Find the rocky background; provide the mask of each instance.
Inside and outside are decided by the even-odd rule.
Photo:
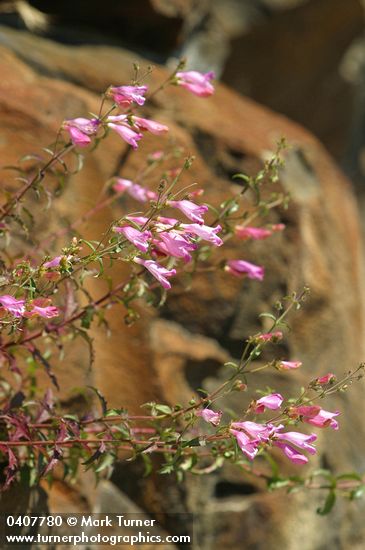
[[[207,201],[217,203],[237,186],[230,177],[238,171],[255,172],[281,135],[291,144],[279,185],[292,194],[291,209],[273,214],[273,221],[286,223],[288,229],[267,244],[245,247],[245,258],[266,266],[267,276],[264,284],[229,279],[216,272],[199,276],[187,296],[176,285],[162,312],[145,311],[144,319],[128,330],[123,323],[123,310],[113,312],[110,321],[113,331],[109,339],[99,330],[95,332],[96,363],[92,374],[88,373],[86,348],[70,354],[58,369],[65,408],[83,407],[73,388],[92,382],[101,389],[111,405],[137,410],[140,404],[151,399],[172,403],[189,399],[195,387],[211,387],[222,375],[220,364],[236,355],[245,336],[262,328],[257,314],[270,308],[275,299],[307,284],[312,292],[306,307],[290,319],[293,329],[276,354],[304,361],[303,369],[292,378],[278,374],[262,377],[263,383],[287,392],[299,382],[330,371],[340,374],[364,360],[364,285],[361,232],[358,209],[362,202],[363,125],[362,51],[363,11],[358,0],[198,0],[136,0],[132,3],[104,0],[102,10],[98,1],[34,1],[0,2],[3,12],[0,21],[0,142],[1,164],[14,164],[21,155],[52,141],[61,121],[97,109],[100,94],[108,85],[129,82],[132,61],[156,64],[150,83],[152,88],[167,75],[165,66],[181,55],[187,55],[191,67],[203,70],[214,68],[223,82],[211,99],[203,101],[179,89],[157,95],[146,113],[167,124],[180,146],[197,157],[186,181],[198,181],[206,190]],[[5,512],[33,506],[35,510],[119,512],[124,511],[165,512],[162,528],[175,535],[190,532],[191,524],[177,521],[174,513],[194,512],[195,549],[286,549],[321,550],[365,547],[364,502],[338,503],[329,518],[314,513],[320,501],[317,494],[266,493],[260,483],[229,467],[204,479],[190,477],[180,486],[173,479],[155,475],[143,480],[137,465],[119,464],[110,478],[95,488],[87,473],[72,487],[60,480],[36,494],[11,490],[0,505]],[[359,383],[348,393],[332,399],[328,407],[342,410],[340,433],[320,432],[321,454],[310,467],[330,467],[336,471],[365,470],[363,386]],[[125,150],[118,137],[111,138],[96,151],[57,202],[52,228],[66,217],[73,219],[88,210],[107,179],[118,172]],[[123,164],[121,175],[133,179],[141,159],[156,148],[156,140],[145,137],[139,150]],[[83,229],[89,238],[96,238],[128,202],[95,216]],[[243,398],[241,394],[229,404],[240,411]],[[96,281],[90,289],[95,296],[102,290]],[[124,273],[120,267],[112,273],[117,281]],[[9,172],[1,171],[1,181],[7,184]],[[232,256],[243,253],[232,245]],[[353,180],[346,178],[339,164]]]

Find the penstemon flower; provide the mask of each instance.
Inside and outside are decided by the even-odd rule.
[[[239,225],[236,225],[234,230],[237,237],[244,240],[250,239],[257,240],[262,240],[272,235],[273,231],[268,229],[262,228],[251,227],[247,227]]]
[[[197,71],[182,71],[176,73],[176,83],[181,86],[185,88],[191,92],[199,97],[207,97],[211,96],[214,92],[214,88],[211,82],[215,77],[214,71],[208,72],[204,74]]]
[[[198,416],[202,417],[205,421],[210,423],[214,426],[218,426],[220,423],[222,415],[222,411],[217,411],[217,412],[207,408],[201,410],[199,410],[195,412],[196,416]]]
[[[152,237],[152,233],[146,230],[142,232],[130,226],[124,226],[120,227],[116,225],[113,229],[115,232],[120,233],[127,239],[135,246],[140,250],[145,253],[147,252],[149,247],[149,243]]]
[[[5,310],[11,314],[15,317],[19,318],[24,315],[25,309],[25,299],[17,299],[10,295],[2,295],[0,298],[0,303],[4,310]]]
[[[276,410],[280,408],[283,401],[283,397],[278,393],[274,393],[263,397],[259,399],[253,403],[252,410],[256,413],[263,413],[267,409]]]
[[[277,366],[277,368],[284,370],[290,370],[299,368],[302,366],[302,362],[300,361],[280,361],[280,362]]]
[[[66,120],[63,123],[62,128],[68,132],[71,140],[73,144],[80,147],[84,147],[88,146],[91,142],[91,136],[96,135],[100,125],[100,121],[96,119],[88,119],[79,117],[74,119]]]
[[[126,192],[132,197],[136,200],[140,202],[146,202],[149,200],[157,200],[157,195],[155,192],[145,188],[139,184],[133,182],[127,179],[121,178],[117,178],[113,186],[114,191],[119,192]]]
[[[112,98],[112,100],[120,106],[125,108],[130,106],[133,102],[140,106],[144,105],[146,99],[144,96],[148,89],[147,86],[125,86],[113,86],[109,87],[106,93],[106,96]]]
[[[223,240],[216,234],[222,231],[221,225],[217,225],[215,228],[202,224],[183,224],[185,223],[179,225],[183,230],[196,236],[215,245],[215,246],[219,246],[223,245]]]
[[[179,201],[171,200],[167,202],[167,205],[178,209],[186,215],[190,219],[195,222],[199,224],[204,224],[204,219],[201,217],[208,211],[208,207],[204,205],[197,205],[191,201],[183,199]]]
[[[145,260],[139,257],[133,259],[134,262],[143,266],[156,278],[163,288],[170,289],[171,285],[167,279],[172,276],[176,275],[176,269],[168,269],[162,266],[156,262],[152,260]]]
[[[263,280],[264,276],[264,268],[243,260],[229,260],[226,265],[224,269],[229,273],[237,277],[241,277],[246,276],[251,279]]]
[[[167,255],[169,255],[178,258],[183,258],[187,262],[191,260],[191,252],[197,249],[197,245],[191,242],[184,236],[176,231],[172,230],[168,232],[162,232],[158,233],[158,237],[160,240],[154,238],[154,243],[157,248]]]

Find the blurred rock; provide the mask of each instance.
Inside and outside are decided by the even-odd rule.
[[[364,358],[364,282],[358,214],[350,185],[318,140],[298,125],[219,85],[215,96],[203,101],[181,89],[167,90],[156,96],[145,112],[170,126],[170,134],[187,153],[196,155],[196,160],[181,184],[197,182],[206,188],[205,201],[217,204],[240,187],[230,177],[240,171],[254,173],[283,135],[291,145],[277,190],[289,190],[293,198],[289,210],[280,210],[269,219],[288,224],[285,232],[273,236],[270,243],[230,244],[216,256],[242,257],[266,267],[265,283],[230,278],[221,272],[199,273],[189,294],[184,294],[184,281],[176,281],[162,312],[141,308],[144,318],[129,329],[123,322],[125,312],[120,305],[107,314],[112,331],[110,338],[99,327],[92,329],[96,355],[92,374],[88,370],[87,346],[68,354],[57,370],[65,401],[71,389],[92,382],[107,396],[110,405],[138,410],[141,403],[154,399],[166,402],[185,400],[195,384],[212,384],[220,375],[220,366],[229,356],[238,357],[244,339],[264,326],[257,314],[270,309],[274,301],[309,284],[313,293],[304,308],[289,319],[293,329],[275,352],[282,358],[303,359],[302,372],[288,375],[274,374],[261,380],[279,390],[286,386],[289,395],[299,384],[330,370],[341,375]],[[168,512],[195,512],[200,549],[237,548],[276,550],[278,544],[286,549],[360,548],[364,540],[364,503],[338,505],[333,515],[319,521],[315,513],[318,496],[269,494],[238,469],[204,477],[189,477],[184,485],[177,485],[174,478],[155,475],[144,481],[140,471],[133,478],[133,464],[117,466],[112,481],[143,510]],[[118,49],[94,46],[66,47],[19,32],[1,29],[0,148],[3,164],[14,164],[23,153],[35,152],[52,141],[62,120],[98,111],[99,93],[109,85],[127,83],[135,55]],[[80,217],[92,207],[106,180],[122,166],[121,175],[134,179],[147,152],[161,149],[161,142],[147,135],[136,153],[125,158],[125,148],[117,136],[111,136],[86,160],[85,169],[73,178],[52,208],[52,217],[42,221],[36,201],[28,199],[47,236],[68,219]],[[330,466],[339,471],[365,468],[363,387],[357,383],[348,393],[334,396],[325,406],[342,410],[340,434],[322,430],[320,436],[321,456],[311,464]],[[125,208],[136,209],[135,203],[122,199],[119,204],[102,211],[79,228],[88,239],[96,239]],[[103,282],[93,278],[87,289],[97,297],[107,288]],[[80,489],[81,505],[91,509],[96,494]],[[239,394],[232,406],[242,411],[252,396]],[[150,78],[152,88],[168,74],[159,66]],[[129,270],[118,265],[110,275],[120,283]],[[15,186],[10,172],[1,170],[3,188]],[[180,526],[172,521],[163,528],[177,535]],[[66,502],[64,493],[51,504],[55,510]],[[152,175],[146,183],[155,186],[159,175]],[[58,237],[57,247],[67,243],[68,237]],[[167,146],[169,136],[161,140]]]

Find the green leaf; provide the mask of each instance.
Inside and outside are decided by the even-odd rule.
[[[114,456],[111,454],[105,454],[101,459],[99,464],[95,470],[96,473],[98,473],[102,471],[113,464],[114,460]]]
[[[334,490],[330,490],[326,499],[323,506],[317,509],[317,513],[320,515],[327,515],[332,509],[336,501],[336,494]]]
[[[155,410],[164,414],[169,415],[174,411],[169,407],[169,406],[161,404],[156,404],[154,407]]]

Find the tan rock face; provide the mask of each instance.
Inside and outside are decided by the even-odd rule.
[[[290,210],[273,214],[273,221],[285,221],[288,230],[273,237],[269,244],[230,245],[224,253],[230,257],[242,257],[265,266],[267,274],[264,284],[231,279],[220,273],[199,274],[187,295],[177,281],[162,312],[146,310],[142,320],[129,329],[124,325],[122,307],[110,311],[111,338],[99,329],[94,329],[96,359],[92,374],[88,372],[86,348],[68,354],[57,370],[65,401],[72,387],[94,382],[113,405],[138,410],[140,404],[151,399],[171,402],[188,400],[197,386],[217,384],[220,365],[230,356],[236,357],[245,337],[261,328],[258,313],[268,310],[276,299],[307,284],[313,292],[306,306],[290,319],[293,329],[277,352],[281,358],[303,359],[304,367],[299,375],[262,377],[262,382],[289,394],[299,383],[331,370],[340,375],[364,359],[363,281],[359,223],[351,187],[318,141],[299,126],[243,98],[221,85],[210,100],[200,100],[179,89],[158,94],[148,113],[170,126],[170,133],[196,160],[182,183],[197,182],[206,189],[206,201],[217,204],[239,188],[230,178],[234,172],[255,170],[282,135],[291,143],[280,185],[293,195]],[[189,478],[184,486],[176,487],[174,480],[155,476],[145,483],[126,466],[118,466],[112,480],[142,508],[167,512],[173,510],[195,512],[201,548],[271,548],[302,548],[308,550],[359,543],[354,533],[363,531],[361,509],[338,507],[334,515],[325,521],[316,517],[314,498],[263,494],[261,484],[255,485],[238,471],[227,468],[220,474],[197,480]],[[84,47],[72,49],[11,32],[1,35],[12,47],[1,47],[0,116],[0,148],[2,164],[14,164],[18,157],[52,141],[62,119],[97,111],[98,99],[94,92],[129,80],[131,55],[111,48]],[[53,231],[64,217],[72,220],[91,209],[106,180],[114,173],[125,150],[117,136],[111,136],[86,162],[85,169],[68,183],[64,194],[55,201],[51,220],[42,221],[45,232]],[[363,389],[359,383],[346,395],[336,397],[327,404],[330,409],[342,409],[340,434],[321,432],[322,463],[347,470],[364,468]],[[97,238],[125,207],[137,208],[132,202],[124,201],[96,215],[81,228],[87,238]],[[121,175],[134,178],[146,153],[161,147],[156,140],[146,136],[137,153],[129,156]],[[55,487],[51,503],[64,508],[68,492]],[[88,485],[84,492],[91,508],[98,505],[98,494]],[[94,278],[88,289],[97,297],[106,286]],[[230,404],[242,411],[249,398],[242,394]],[[122,281],[128,271],[118,266],[112,272],[114,281]],[[166,75],[159,67],[152,76],[152,87]],[[4,186],[12,186],[10,174],[3,170],[0,177]],[[176,530],[172,520],[164,529]],[[68,241],[65,237],[58,239],[59,246]],[[159,177],[152,176],[149,183],[155,184]],[[33,200],[34,213],[40,212]]]

